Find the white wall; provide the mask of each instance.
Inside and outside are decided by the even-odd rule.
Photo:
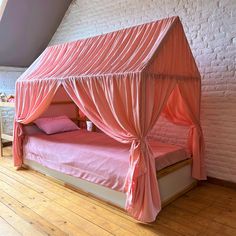
[[[7,94],[14,94],[15,92],[15,83],[17,79],[25,70],[25,68],[6,67],[1,67],[0,65],[0,92],[3,92]]]
[[[25,68],[4,67],[0,67],[0,92],[3,92],[7,94],[7,95],[14,94],[15,94],[15,82],[20,75],[25,71]],[[2,108],[1,110],[2,114],[3,128],[4,133],[11,134],[12,134],[13,130],[13,129],[14,109],[10,108]]]
[[[175,15],[179,15],[182,21],[188,39],[202,76],[202,122],[206,144],[206,159],[208,170],[208,175],[214,177],[236,182],[236,71],[236,1],[234,0],[133,0],[76,0],[69,8],[60,26],[54,36],[50,44],[55,44],[79,39],[107,32],[169,16]]]

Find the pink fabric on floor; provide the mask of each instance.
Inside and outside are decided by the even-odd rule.
[[[163,112],[167,119],[176,124],[185,125],[190,126],[190,130],[188,140],[189,145],[189,149],[193,155],[192,176],[197,179],[206,179],[206,172],[204,160],[204,141],[202,129],[200,125],[200,106],[201,94],[198,92],[201,88],[201,84],[200,80],[196,79],[191,79],[193,80],[180,81],[173,91],[171,95]],[[175,102],[179,104],[179,106],[174,105]]]
[[[61,133],[52,135],[48,135],[40,133],[28,136],[25,140],[24,149],[24,158],[35,161],[49,168],[101,185],[121,192],[125,192],[125,181],[129,166],[129,152],[130,146],[127,144],[123,144],[102,133],[88,132],[83,130]],[[161,143],[157,141],[150,141],[150,145],[152,149],[154,156],[157,170],[160,170],[179,161],[183,160],[187,158],[184,148],[172,145]]]

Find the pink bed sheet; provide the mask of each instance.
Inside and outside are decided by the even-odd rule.
[[[129,152],[130,146],[127,144],[122,144],[102,133],[88,132],[84,130],[61,133],[52,135],[48,135],[40,133],[26,136],[24,143],[24,158],[35,161],[46,167],[98,184],[124,193],[124,186],[126,175],[128,171],[129,161]],[[162,143],[155,141],[150,141],[152,149],[154,153],[157,171],[175,163],[188,158],[188,156],[184,148],[177,146]]]

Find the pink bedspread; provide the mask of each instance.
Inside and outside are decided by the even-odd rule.
[[[123,192],[125,179],[128,170],[129,160],[129,145],[123,144],[118,142],[106,135],[102,133],[88,132],[84,130],[77,131],[67,132],[52,135],[48,135],[40,133],[27,136],[24,143],[24,158],[35,161],[49,168],[98,184],[102,185],[115,190]],[[150,141],[155,157],[157,171],[182,160],[188,158],[184,148],[155,141]]]

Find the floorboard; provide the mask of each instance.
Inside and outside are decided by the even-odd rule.
[[[17,235],[87,235],[95,236],[112,235],[138,235],[143,236],[148,235],[169,236],[188,235],[192,236],[209,235],[224,235],[229,236],[236,235],[236,190],[212,184],[205,183],[190,191],[163,209],[154,224],[141,224],[137,222],[122,211],[105,203],[76,192],[63,186],[52,180],[34,171],[28,170],[16,171],[12,163],[11,148],[4,148],[5,157],[0,159],[0,235],[8,235],[12,236]]]

